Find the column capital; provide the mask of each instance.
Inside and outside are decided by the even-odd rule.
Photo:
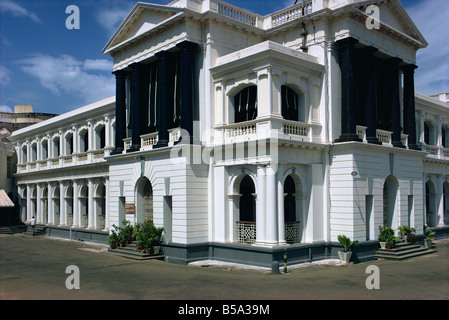
[[[412,64],[409,64],[401,66],[401,68],[404,72],[405,73],[409,73],[413,74],[414,72],[418,67],[417,65]]]
[[[197,43],[186,40],[185,40],[175,45],[178,47],[185,50],[189,50],[196,49],[199,45]]]
[[[337,46],[340,48],[351,47],[358,43],[360,41],[355,38],[351,37],[347,37],[336,41]]]

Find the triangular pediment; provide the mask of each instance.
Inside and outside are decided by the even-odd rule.
[[[117,46],[131,39],[133,39],[151,30],[182,11],[182,9],[174,7],[138,2],[122,23],[103,49],[103,53],[107,53],[108,50]]]
[[[390,0],[386,1],[373,0],[369,1],[360,1],[353,6],[365,14],[366,8],[370,5],[376,5],[379,9],[379,19],[382,25],[413,39],[420,43],[424,47],[429,45],[405,9],[399,1],[400,0]]]

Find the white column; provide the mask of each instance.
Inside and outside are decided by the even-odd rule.
[[[266,195],[265,188],[265,166],[259,165],[257,168],[257,185],[256,220],[256,244],[263,245],[265,242],[265,199]]]
[[[78,145],[78,138],[79,140],[77,129],[74,125],[72,128],[72,145],[73,149],[72,150],[72,154],[77,154],[79,152]]]
[[[419,141],[420,142],[423,144],[425,143],[424,130],[424,125],[425,113],[426,112],[422,111],[420,113],[420,119],[419,117],[420,123]]]
[[[266,167],[266,245],[278,245],[278,231],[277,198],[277,181],[276,168],[271,164]]]
[[[41,185],[38,183],[36,186],[37,190],[36,191],[36,198],[37,214],[36,221],[37,223],[41,223],[42,221],[42,210],[41,191]]]
[[[96,212],[94,212],[94,208],[93,189],[93,184],[92,179],[88,179],[88,201],[87,205],[88,221],[88,229],[93,229],[95,228]]]
[[[60,218],[59,225],[63,225],[64,227],[67,223],[67,220],[65,206],[65,201],[64,186],[63,182],[61,182],[59,183],[60,193],[60,203],[59,208],[60,206],[59,214],[60,212]]]
[[[32,214],[31,209],[32,211],[31,204],[31,188],[29,184],[27,184],[26,187],[26,192],[27,196],[26,201],[26,221],[30,221],[32,216]]]
[[[78,183],[75,179],[73,182],[73,221],[72,225],[75,227],[79,227],[80,225],[80,213],[79,208],[78,191]]]
[[[444,183],[443,178],[440,174],[439,176],[437,176],[437,195],[438,215],[438,221],[437,225],[439,226],[443,226],[444,224],[444,202],[443,183]]]
[[[94,149],[93,142],[93,137],[94,133],[93,129],[93,125],[91,121],[89,121],[88,124],[88,142],[87,140],[88,146],[88,151],[92,151]]]
[[[105,200],[105,225],[104,230],[109,230],[109,213],[110,209],[109,200],[109,180],[107,177],[105,181],[105,186],[106,190],[105,195],[106,199]]]
[[[50,183],[48,183],[47,188],[48,192],[47,199],[47,215],[48,213],[47,222],[49,224],[54,224],[55,219],[54,221],[53,202],[53,185]]]
[[[279,244],[286,244],[285,237],[285,218],[284,213],[285,215],[284,208],[284,183],[283,179],[284,173],[283,165],[279,165],[278,167],[277,176],[277,199],[278,221],[278,230]]]
[[[111,141],[110,134],[111,130],[110,129],[110,123],[108,115],[107,117],[106,115],[104,119],[105,127],[105,147],[109,147],[111,145],[110,142]]]

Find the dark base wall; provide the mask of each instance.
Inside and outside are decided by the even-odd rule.
[[[291,265],[316,261],[327,259],[338,259],[338,252],[343,248],[337,243],[324,243],[306,244],[298,244],[287,246],[268,247],[240,244],[207,243],[192,245],[182,245],[170,243],[164,245],[164,249],[165,261],[175,263],[186,264],[195,261],[207,259],[271,268],[272,264],[276,261],[282,266],[284,262],[284,256],[286,253],[287,265]],[[372,260],[376,251],[379,247],[377,241],[370,241],[361,244],[356,247],[352,256],[352,261],[356,263]]]
[[[192,245],[183,245],[171,243],[164,244],[164,249],[165,261],[175,263],[186,264],[195,261],[209,259],[220,261],[271,268],[274,262],[277,261],[279,265],[283,265],[285,252],[287,259],[287,265],[291,265],[317,261],[325,259],[338,259],[338,251],[342,251],[342,246],[337,242],[321,242],[323,243],[305,244],[297,244],[280,247],[267,247],[243,244],[227,243],[204,243]],[[375,240],[358,243],[354,248],[351,258],[351,262],[358,263],[369,261],[374,259],[374,255],[379,248],[379,243]],[[435,240],[449,238],[449,226],[430,228],[436,232]],[[420,234],[417,238],[418,243],[423,245],[424,236]]]
[[[85,241],[97,243],[107,244],[107,238],[109,233],[105,231],[92,230],[84,229],[72,228],[52,226],[45,226],[45,234],[48,236],[74,240],[81,241]]]

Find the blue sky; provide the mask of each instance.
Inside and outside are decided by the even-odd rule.
[[[0,111],[11,112],[15,104],[34,104],[34,112],[62,113],[105,98],[115,94],[115,81],[112,73],[112,58],[101,52],[113,33],[137,2],[136,0],[0,0]],[[449,43],[447,33],[449,29],[449,0],[400,0],[429,43],[429,47],[419,51],[417,56],[419,68],[416,73],[416,91],[426,94],[449,91]],[[271,13],[293,4],[294,0],[267,1],[255,0],[228,0],[227,2],[263,15]],[[65,25],[66,20],[69,15],[65,13],[66,7],[73,4],[80,8],[80,29],[68,30]],[[172,0],[153,0],[147,2],[167,4]]]

